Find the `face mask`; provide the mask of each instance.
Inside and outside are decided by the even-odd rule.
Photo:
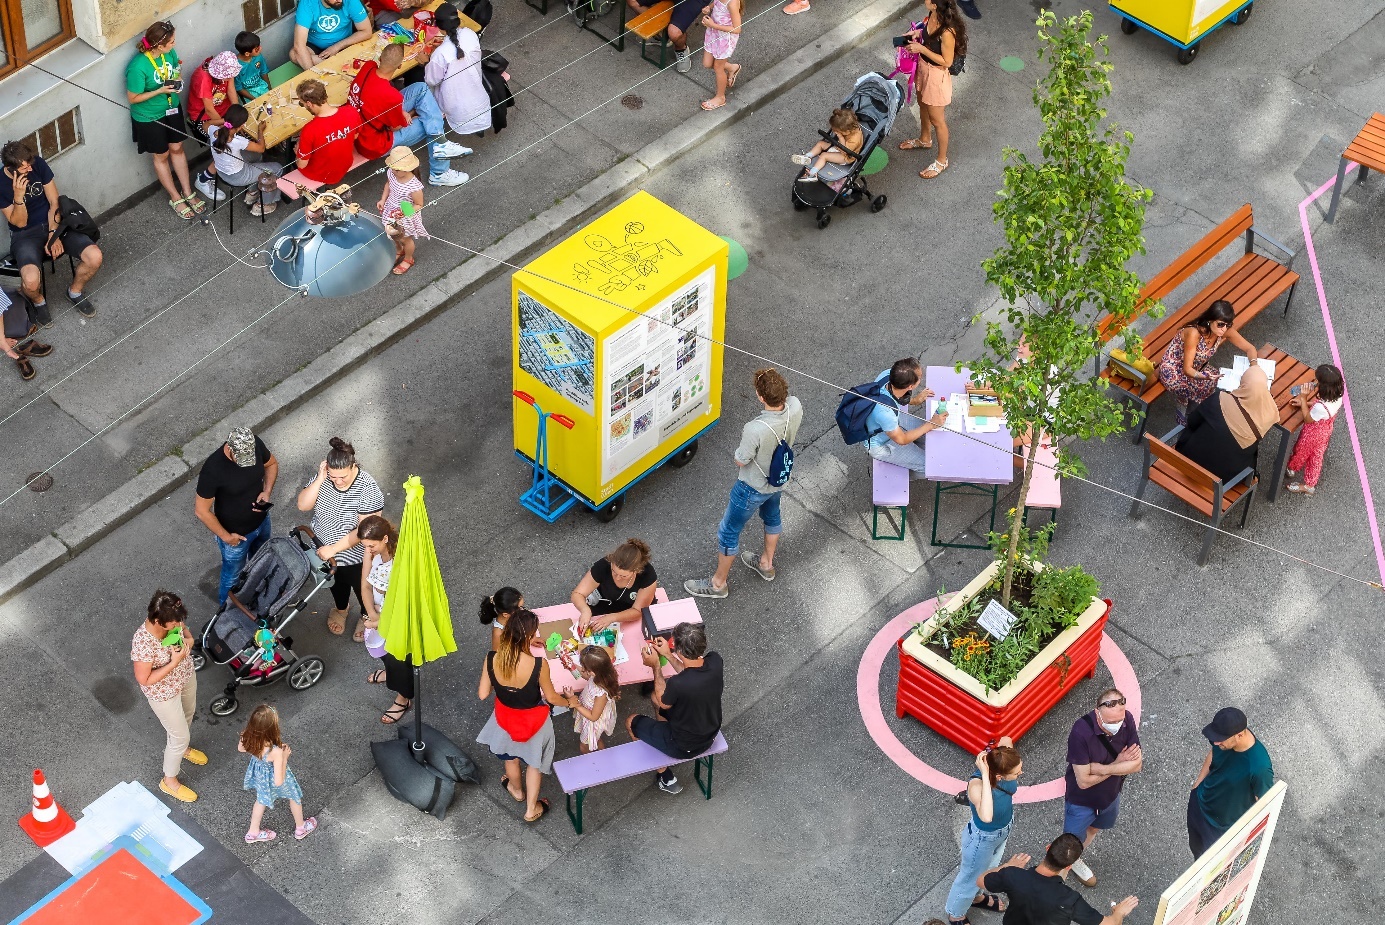
[[[1115,723],[1109,723],[1101,721],[1101,725],[1109,734],[1114,735],[1123,727],[1123,720]]]

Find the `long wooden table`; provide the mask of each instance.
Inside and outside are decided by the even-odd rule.
[[[376,61],[388,41],[378,31],[368,40],[348,47],[329,58],[245,104],[250,116],[242,131],[252,138],[256,136],[260,123],[265,122],[264,143],[270,147],[297,135],[313,116],[296,101],[296,88],[303,80],[316,79],[325,84],[330,104],[337,106],[345,105],[351,83],[359,70],[355,62]],[[422,63],[424,46],[421,41],[407,46],[405,59],[398,72],[403,73]],[[480,26],[467,16],[461,15],[461,26],[480,32]],[[444,0],[430,0],[418,10],[435,10]],[[409,23],[412,12],[400,22]]]

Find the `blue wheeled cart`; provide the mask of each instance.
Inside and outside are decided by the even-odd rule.
[[[1129,36],[1139,29],[1149,31],[1176,47],[1179,64],[1189,65],[1197,56],[1201,41],[1209,34],[1229,22],[1236,25],[1243,24],[1251,17],[1254,0],[1151,0],[1110,0],[1109,7],[1121,17],[1121,31]]]
[[[547,428],[550,420],[570,430],[575,426],[573,420],[565,415],[545,412],[533,396],[516,389],[512,395],[534,408],[538,416],[536,447],[532,457],[519,450],[515,454],[532,467],[533,475],[530,487],[520,497],[521,506],[551,524],[579,502],[591,511],[603,524],[612,521],[622,511],[626,493],[651,473],[666,464],[679,469],[691,462],[697,452],[698,440],[716,424],[715,420],[652,466],[612,497],[600,502],[591,500],[556,476],[549,470]]]

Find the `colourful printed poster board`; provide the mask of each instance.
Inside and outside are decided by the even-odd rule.
[[[1282,804],[1287,785],[1280,780],[1176,881],[1162,894],[1153,925],[1248,925],[1250,911]]]
[[[197,925],[211,917],[212,909],[172,875],[161,875],[125,848],[120,848],[84,872],[69,879],[11,924],[30,925]]]
[[[715,422],[720,414],[728,243],[642,190],[549,250],[513,276],[514,388],[534,396],[544,411],[565,414],[575,422],[571,430],[552,424],[547,429],[550,472],[588,501],[599,506]],[[532,460],[537,437],[537,416],[530,406],[515,398],[513,410],[515,449]]]

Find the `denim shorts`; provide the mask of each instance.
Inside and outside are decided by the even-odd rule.
[[[1111,804],[1101,810],[1066,802],[1064,804],[1064,832],[1074,835],[1080,839],[1085,839],[1088,827],[1107,830],[1115,826],[1121,800],[1118,794]]]
[[[780,505],[780,492],[761,493],[756,491],[747,483],[738,479],[732,487],[727,507],[717,531],[718,545],[722,555],[736,556],[739,551],[739,537],[745,526],[757,509],[764,524],[766,535],[776,535],[782,532],[782,523]]]

